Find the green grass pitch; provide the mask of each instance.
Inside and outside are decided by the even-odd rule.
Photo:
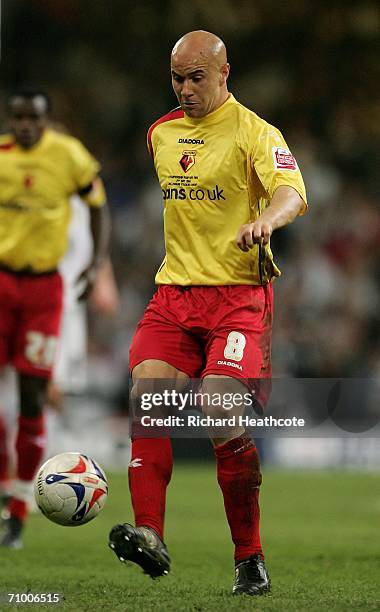
[[[380,609],[380,477],[375,474],[332,472],[284,472],[265,470],[262,491],[262,534],[267,563],[272,579],[272,594],[264,597],[232,597],[230,593],[233,577],[232,547],[212,464],[176,464],[168,498],[166,539],[173,562],[169,577],[154,581],[142,574],[139,567],[121,565],[106,545],[109,528],[115,523],[131,519],[126,474],[110,475],[110,496],[106,507],[96,520],[84,527],[66,528],[55,525],[40,515],[32,515],[25,534],[25,549],[21,551],[0,550],[0,593],[19,592],[57,592],[64,595],[64,603],[57,605],[28,604],[17,608],[32,610],[71,610],[77,612],[98,610],[117,611],[198,611],[269,610],[274,611],[374,611]],[[2,599],[0,611],[11,610]]]

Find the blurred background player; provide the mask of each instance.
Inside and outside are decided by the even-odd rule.
[[[119,311],[119,294],[110,257],[105,258],[99,265],[94,285],[87,304],[78,298],[82,287],[76,282],[81,272],[90,264],[93,252],[92,240],[89,228],[89,209],[78,196],[72,196],[71,201],[72,214],[69,228],[68,249],[59,266],[59,271],[63,280],[63,308],[59,341],[51,379],[49,380],[46,397],[47,408],[52,408],[46,415],[49,437],[53,434],[54,447],[61,444],[63,428],[68,423],[65,396],[84,398],[88,385],[88,364],[87,355],[88,333],[88,307],[95,316],[113,317]],[[13,435],[12,418],[17,409],[16,387],[14,373],[7,367],[0,372],[0,506],[5,505],[10,496],[14,454],[10,446],[10,439]],[[61,126],[57,126],[58,131],[62,131]]]
[[[31,493],[34,475],[41,461],[45,445],[44,408],[48,381],[52,373],[60,327],[63,296],[62,278],[57,269],[59,263],[67,248],[68,227],[71,213],[70,198],[75,192],[88,204],[90,213],[90,225],[94,248],[91,261],[79,275],[78,282],[82,284],[80,299],[86,299],[91,291],[99,265],[104,260],[108,239],[108,221],[103,184],[98,175],[100,168],[98,163],[78,140],[48,128],[49,97],[39,90],[27,89],[12,92],[7,103],[10,132],[0,138],[0,364],[4,366],[9,363],[16,369],[20,411],[16,444],[16,476],[11,497],[7,505],[8,518],[4,522],[0,545],[19,549],[22,545],[21,534],[27,514],[27,503]]]
[[[209,394],[243,396],[248,386],[261,406],[265,406],[268,385],[257,385],[255,380],[271,378],[271,341],[273,310],[272,280],[280,275],[270,248],[270,239],[273,231],[290,223],[306,211],[306,195],[301,173],[280,132],[237,101],[227,89],[229,67],[224,42],[214,34],[200,30],[186,34],[174,46],[171,57],[172,86],[181,106],[154,122],[148,133],[148,143],[164,198],[166,255],[156,275],[157,290],[136,330],[130,351],[130,367],[133,379],[132,396],[137,400],[150,388],[152,379],[171,379],[178,389],[185,388],[190,378],[202,378],[202,392]],[[260,535],[259,491],[261,483],[260,459],[253,439],[237,421],[228,431],[210,430],[216,460],[218,480],[235,549],[234,556],[236,568],[234,594],[259,595],[269,590],[269,577],[265,567]],[[170,561],[163,539],[166,489],[171,477],[173,460],[170,439],[166,437],[149,438],[140,433],[132,439],[132,459],[129,469],[129,482],[136,527],[127,524],[114,526],[110,535],[110,546],[122,561],[132,560],[153,577],[169,573]],[[204,414],[215,418],[227,416],[221,405],[203,405]]]

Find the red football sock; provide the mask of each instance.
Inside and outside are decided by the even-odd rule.
[[[263,554],[261,545],[259,523],[260,518],[259,499],[259,488],[261,483],[260,462],[256,447],[249,436],[244,434],[214,448],[217,461],[217,478],[223,494],[226,513],[233,541],[235,545],[235,560],[240,561],[247,558],[251,555],[257,553]]]
[[[7,440],[7,434],[6,430],[5,421],[2,415],[0,415],[0,485],[5,485],[8,480],[8,463]]]
[[[27,498],[35,475],[42,459],[45,447],[45,438],[44,417],[41,415],[35,418],[20,416],[18,421],[19,427],[16,442],[17,468],[14,494],[9,503],[8,508],[11,514],[15,516],[21,520],[25,520],[28,511]]]
[[[171,478],[173,462],[170,438],[137,438],[132,441],[132,455],[129,470],[129,484],[136,526],[144,525],[153,528],[163,540],[166,490]]]

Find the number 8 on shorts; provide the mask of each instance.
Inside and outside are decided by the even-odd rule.
[[[240,332],[233,331],[228,334],[227,341],[224,351],[224,355],[225,359],[237,361],[241,361],[243,357],[245,345],[246,345],[246,337]]]

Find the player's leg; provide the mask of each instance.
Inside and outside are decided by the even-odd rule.
[[[170,437],[146,437],[141,433],[131,439],[131,459],[128,472],[130,492],[136,528],[127,523],[117,525],[111,530],[109,544],[121,561],[132,561],[141,566],[143,570],[153,578],[167,574],[170,569],[170,560],[167,549],[163,541],[166,498],[166,490],[171,478],[173,461]],[[138,405],[143,394],[152,392],[156,380],[169,381],[179,391],[187,381],[188,376],[167,363],[160,360],[149,359],[142,362],[134,368],[132,373],[133,385],[131,393],[131,403],[136,406],[132,411],[139,412]],[[162,436],[162,431],[158,434]]]
[[[20,415],[18,419],[18,428],[16,440],[16,471],[12,489],[12,495],[7,505],[7,509],[9,513],[8,528],[2,541],[2,545],[20,549],[22,545],[21,536],[22,528],[27,517],[29,504],[33,493],[33,481],[38,468],[42,461],[45,447],[45,430],[43,410],[48,382],[46,378],[40,378],[23,374],[18,374],[18,383],[20,402]]]
[[[131,461],[129,467],[129,484],[136,525],[145,525],[151,527],[162,539],[164,534],[164,523],[166,496],[166,490],[171,478],[173,461],[170,437],[145,437],[143,432],[132,438],[131,447]],[[145,393],[151,393],[153,388],[158,391],[161,383],[155,384],[155,381],[165,380],[173,388],[179,391],[187,384],[188,376],[166,362],[150,359],[138,364],[133,370],[132,375],[133,385],[131,393],[131,405],[139,405],[141,396]],[[148,432],[150,436],[154,435],[154,430]],[[156,434],[162,436],[162,429]]]
[[[187,293],[183,289],[169,286],[159,288],[148,306],[134,336],[130,351],[130,368],[132,372],[133,385],[131,395],[131,405],[138,408],[142,395],[154,391],[162,392],[164,387],[179,391],[187,384],[188,378],[200,370],[202,359],[200,348],[192,336],[186,332],[180,318],[185,317],[188,307]],[[157,435],[151,430],[133,432],[131,465],[129,469],[129,480],[133,506],[137,524],[146,524],[151,526],[162,538],[166,488],[170,478],[172,467],[171,443],[168,437],[162,437],[162,428]]]
[[[255,595],[265,592],[269,587],[269,578],[263,562],[263,554],[260,537],[260,520],[259,491],[262,480],[259,456],[253,439],[239,424],[239,415],[243,413],[245,402],[240,400],[254,387],[258,391],[257,396],[262,401],[263,395],[257,382],[262,377],[267,377],[271,375],[270,360],[271,326],[272,322],[272,296],[271,287],[249,288],[236,291],[239,302],[239,318],[233,312],[230,323],[228,313],[224,313],[223,324],[227,328],[217,327],[208,346],[206,367],[203,373],[202,391],[209,394],[218,393],[222,400],[220,406],[204,407],[204,411],[222,418],[233,414],[235,418],[235,425],[220,435],[218,431],[211,432],[217,464],[217,477],[223,495],[226,514],[235,548],[236,579],[234,589],[235,594],[244,593]],[[233,402],[238,399],[232,410],[227,413],[223,406],[223,397]]]
[[[154,577],[161,575],[169,570],[169,560],[164,554],[163,541],[166,491],[172,472],[172,451],[169,436],[162,437],[162,429],[155,432],[151,429],[146,432],[134,427],[132,439],[132,455],[129,470],[129,483],[136,528],[128,525],[114,527],[110,535],[110,545],[120,558],[132,560],[142,566],[144,571]],[[183,313],[182,292],[171,287],[162,287],[157,291],[135,333],[130,352],[130,365],[133,383],[131,398],[132,413],[138,413],[141,399],[144,393],[162,392],[164,388],[181,390],[187,383],[189,376],[194,376],[199,371],[201,363],[200,350],[192,336],[184,331],[178,321],[180,315],[172,311],[172,296],[176,293],[174,302]],[[122,536],[127,538],[122,546]],[[147,527],[153,537],[146,532]]]
[[[18,374],[18,384],[20,411],[16,441],[16,476],[11,499],[8,504],[9,518],[0,544],[14,548],[20,548],[22,544],[20,536],[28,513],[28,503],[32,495],[34,477],[42,460],[45,446],[44,406],[48,381],[51,376],[60,324],[62,305],[62,281],[58,274],[18,278],[20,319],[15,334],[12,362]]]
[[[235,549],[234,555],[236,570],[234,594],[245,593],[258,596],[269,589],[269,577],[263,562],[264,559],[260,536],[260,518],[259,491],[262,480],[259,456],[254,441],[237,422],[242,407],[236,407],[227,414],[222,405],[209,407],[205,404],[202,411],[217,419],[233,415],[236,424],[229,429],[219,433],[215,430],[211,433],[217,467],[217,479],[222,492],[226,515]],[[247,392],[247,388],[241,381],[227,377],[211,375],[204,378],[202,385],[202,392],[215,398],[216,396],[231,398],[244,396]]]

